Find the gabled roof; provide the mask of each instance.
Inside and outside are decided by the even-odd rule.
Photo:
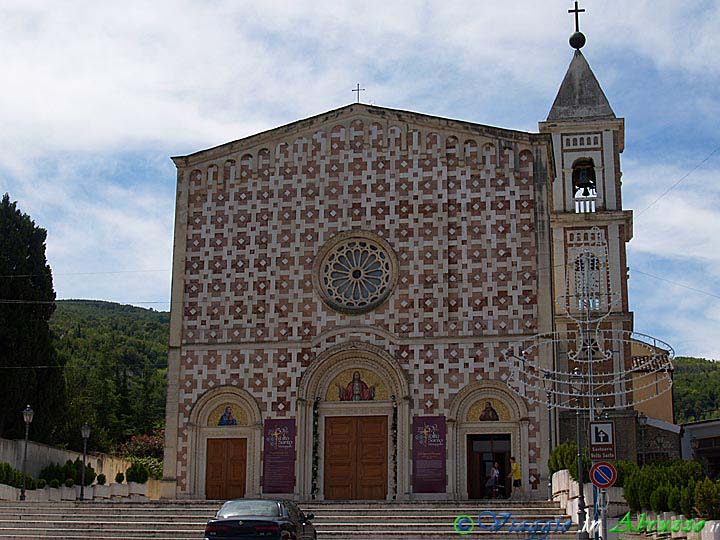
[[[240,139],[182,156],[175,156],[171,158],[177,166],[184,166],[207,159],[213,159],[219,156],[255,145],[259,145],[280,137],[291,137],[325,123],[340,121],[347,118],[360,116],[380,122],[396,122],[402,124],[424,126],[430,129],[462,131],[471,134],[510,141],[524,142],[530,144],[540,141],[549,141],[548,135],[490,126],[462,120],[457,120],[420,113],[358,103],[354,103],[311,117],[300,120]]]
[[[612,119],[616,117],[598,81],[580,50],[576,50],[572,60],[547,118],[548,121],[570,121],[590,119]]]

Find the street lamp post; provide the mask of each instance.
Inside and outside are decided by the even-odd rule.
[[[80,501],[84,500],[85,475],[86,471],[87,442],[90,435],[90,426],[86,423],[84,423],[81,428],[81,433],[83,440],[83,450],[82,469],[81,476],[80,497]]]
[[[639,413],[637,418],[641,431],[641,445],[642,465],[644,466],[646,463],[646,453],[645,436],[645,432],[647,421],[647,417],[643,412]]]
[[[23,411],[23,417],[25,424],[25,438],[22,471],[22,485],[20,499],[22,501],[26,499],[26,489],[27,451],[29,436],[29,428],[34,416],[34,412],[29,403]]]
[[[572,385],[573,390],[576,395],[576,424],[577,446],[577,472],[579,488],[578,509],[578,525],[577,540],[589,540],[589,533],[584,528],[585,521],[586,517],[585,513],[586,507],[584,493],[584,478],[583,471],[581,425],[580,412],[580,397],[582,389],[583,376],[579,371],[576,367],[571,376],[572,381],[578,381],[578,386]]]

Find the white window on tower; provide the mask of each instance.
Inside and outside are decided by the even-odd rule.
[[[601,266],[598,257],[591,253],[585,252],[578,256],[575,260],[574,266],[575,288],[575,293],[577,300],[577,309],[582,311],[586,310],[595,311],[600,309],[601,301]]]
[[[587,213],[596,211],[597,188],[594,161],[590,158],[582,158],[575,161],[572,168],[572,187],[576,213]]]

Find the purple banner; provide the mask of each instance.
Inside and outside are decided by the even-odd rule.
[[[444,493],[446,489],[446,420],[444,416],[415,416],[413,420],[413,493]]]
[[[264,421],[264,448],[263,471],[263,493],[293,493],[295,486],[295,467],[296,453],[295,449],[296,433],[296,425],[294,419],[269,419]]]

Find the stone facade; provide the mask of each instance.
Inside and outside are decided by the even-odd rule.
[[[326,353],[365,344],[378,349],[368,368],[397,370],[408,386],[392,388],[404,416],[397,423],[406,432],[415,415],[447,415],[462,388],[474,387],[476,401],[484,395],[483,388],[499,394],[523,426],[516,453],[523,456],[526,479],[535,489],[547,458],[540,435],[543,410],[523,404],[523,417],[512,393],[481,383],[503,383],[509,374],[501,354],[519,337],[550,329],[547,171],[552,158],[549,140],[545,136],[497,129],[358,104],[175,161],[179,167],[172,319],[170,387],[168,402],[168,448],[166,477],[175,479],[178,495],[203,496],[202,477],[192,463],[202,449],[193,445],[193,412],[206,394],[227,388],[240,389],[254,399],[260,418],[301,418],[306,402],[318,396],[298,393],[304,379]],[[397,261],[394,288],[384,304],[365,314],[342,313],[324,304],[318,290],[316,263],[321,249],[340,234],[371,234],[389,244]],[[394,489],[398,496],[408,496],[410,469],[405,465]],[[308,495],[309,479],[295,489],[301,497]],[[309,436],[299,424],[299,440],[308,443]],[[398,450],[408,452],[410,440],[399,441]],[[302,483],[303,462],[300,455],[297,475]],[[259,490],[258,475],[250,474],[256,484],[250,491]],[[253,449],[260,463],[260,443]]]

